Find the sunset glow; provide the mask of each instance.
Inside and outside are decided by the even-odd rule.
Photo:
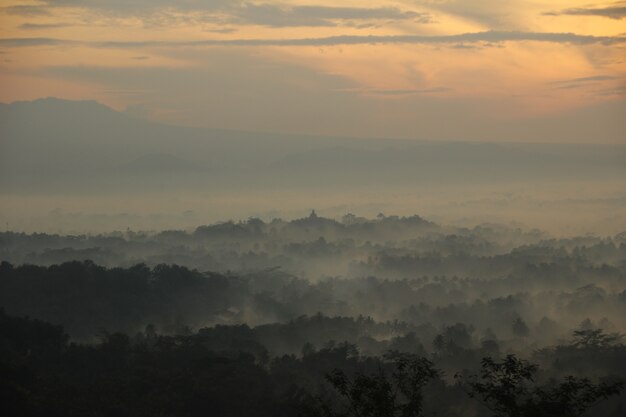
[[[0,101],[9,102],[49,96],[100,101],[119,110],[141,107],[144,115],[154,120],[196,126],[363,136],[456,139],[460,130],[479,128],[473,139],[500,140],[533,140],[547,117],[565,129],[554,131],[554,140],[618,142],[624,125],[618,121],[596,138],[568,137],[568,125],[580,119],[580,114],[606,107],[617,113],[625,110],[626,40],[625,2],[590,3],[572,0],[545,2],[517,0],[513,2],[436,0],[410,1],[211,1],[191,0],[169,4],[163,1],[61,1],[3,1],[0,11],[1,32],[0,47]],[[298,122],[283,124],[282,117],[258,116],[259,106],[271,101],[276,113]],[[441,126],[443,118],[456,120],[459,129]],[[521,132],[515,121],[529,121]],[[332,112],[322,103],[333,100]],[[593,116],[588,115],[584,123],[593,123]]]

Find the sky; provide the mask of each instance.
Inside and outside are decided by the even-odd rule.
[[[309,1],[143,0],[59,0],[25,1],[0,0],[0,103],[52,96],[80,100],[96,100],[133,116],[171,124],[255,131],[307,133],[318,135],[445,140],[626,143],[626,2],[497,0]]]

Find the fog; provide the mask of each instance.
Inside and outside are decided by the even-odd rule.
[[[58,233],[102,233],[116,230],[155,231],[170,229],[190,230],[201,224],[229,220],[245,220],[250,217],[256,217],[269,221],[274,218],[294,219],[307,214],[312,209],[327,217],[338,218],[349,212],[369,217],[382,213],[402,215],[419,214],[442,223],[471,226],[492,222],[541,229],[555,236],[568,236],[590,234],[608,237],[626,229],[626,198],[623,182],[574,182],[545,185],[528,183],[505,186],[476,186],[471,188],[451,185],[441,186],[388,187],[376,186],[347,189],[343,191],[311,186],[304,190],[249,189],[239,188],[231,191],[179,190],[165,192],[73,193],[3,193],[0,214],[3,228],[13,231]]]
[[[15,290],[24,284],[27,292],[17,296],[6,290],[2,302],[9,309],[63,323],[73,332],[70,322],[77,321],[76,336],[90,338],[90,328],[115,326],[112,330],[137,331],[152,323],[168,330],[178,322],[197,328],[218,324],[243,324],[256,325],[293,320],[303,315],[323,314],[349,317],[368,316],[379,322],[400,320],[412,326],[431,326],[424,338],[431,340],[437,327],[463,323],[480,333],[490,329],[505,338],[511,337],[511,325],[518,318],[535,327],[550,322],[551,331],[538,330],[525,340],[527,349],[558,342],[584,321],[621,333],[626,329],[622,321],[626,240],[623,233],[604,238],[589,235],[570,238],[554,238],[541,230],[489,224],[469,228],[435,223],[416,215],[405,217],[380,215],[370,219],[350,214],[344,215],[340,221],[322,217],[313,210],[308,216],[290,221],[275,219],[269,222],[254,218],[243,222],[224,222],[201,226],[190,232],[172,230],[152,233],[127,231],[95,235],[55,235],[5,232],[0,235],[0,257],[11,264],[52,266],[50,280],[62,272],[93,275],[106,287],[108,278],[98,278],[104,271],[91,264],[63,264],[67,262],[92,262],[109,268],[137,268],[149,277],[151,267],[166,280],[170,265],[181,265],[187,275],[196,277],[199,281],[182,281],[179,295],[168,294],[175,308],[168,313],[164,306],[148,314],[164,317],[160,319],[125,319],[123,315],[111,322],[92,322],[78,311],[62,313],[63,317],[48,317],[45,305],[56,305],[56,300],[40,301],[36,282],[29,283],[28,273],[23,284],[8,278],[5,283]],[[214,288],[204,296],[198,294],[205,279],[237,282],[235,286]],[[114,299],[127,296],[112,287]],[[517,339],[511,347],[519,351],[523,346]],[[110,311],[94,317],[109,317],[118,313]],[[186,269],[208,271],[206,276]],[[34,275],[46,274],[45,268]],[[96,292],[90,296],[103,297]]]
[[[624,417],[626,408],[626,32],[626,2],[451,0],[1,0],[0,5],[0,417]]]
[[[567,377],[565,384],[583,382],[580,393],[564,401],[586,409],[592,407],[577,396],[606,393],[601,406],[593,405],[605,415],[618,415],[625,399],[620,393],[626,349],[622,343],[626,305],[626,235],[555,238],[542,230],[492,224],[469,227],[440,224],[418,216],[383,215],[367,218],[348,213],[338,220],[323,217],[312,211],[305,218],[265,221],[255,218],[202,225],[192,231],[122,232],[82,235],[0,232],[0,325],[8,341],[4,348],[9,358],[27,356],[53,362],[63,370],[33,364],[37,372],[50,378],[79,361],[93,367],[105,356],[113,368],[96,370],[98,387],[113,372],[122,384],[135,385],[134,378],[146,371],[146,359],[155,358],[150,372],[181,372],[192,349],[198,360],[219,361],[222,371],[204,370],[206,378],[226,371],[235,385],[223,387],[227,410],[235,404],[236,391],[248,383],[253,394],[268,385],[280,390],[293,385],[306,394],[295,402],[296,409],[342,407],[343,401],[329,388],[342,389],[332,377],[346,372],[354,378],[402,371],[404,361],[419,361],[433,370],[430,383],[424,385],[424,407],[433,414],[445,410],[451,415],[492,415],[467,399],[459,388],[470,389],[473,383],[449,377],[460,372],[472,382],[481,368],[486,379],[490,361],[515,361],[535,373],[534,363],[542,367],[533,389],[567,389],[554,381]],[[73,384],[83,378],[81,371],[64,377],[62,385],[71,392],[89,394]],[[275,392],[268,408],[281,408],[288,399]],[[68,394],[42,394],[43,401],[69,400]],[[206,407],[213,407],[220,399],[205,396]],[[134,407],[135,399],[122,399],[123,407]],[[193,393],[177,386],[174,390],[184,397]],[[521,379],[518,396],[525,399],[525,386]],[[71,400],[65,406],[83,408]],[[126,361],[128,367],[118,368],[119,361]],[[157,391],[163,382],[151,382]]]
[[[273,218],[293,219],[307,214],[313,208],[326,217],[338,218],[349,212],[372,218],[379,213],[403,215],[418,214],[442,223],[472,226],[492,222],[539,228],[559,237],[591,233],[608,237],[626,229],[626,145],[490,143],[359,139],[229,131],[168,126],[129,117],[97,103],[46,99],[0,106],[2,133],[0,161],[0,222],[11,231],[70,233],[98,233],[129,228],[135,230],[193,229],[200,224],[257,217],[269,221]]]
[[[418,410],[408,415],[491,416],[490,410],[507,407],[500,415],[514,417],[596,415],[621,416],[625,405],[626,349],[626,157],[625,145],[596,145],[448,142],[316,137],[186,128],[133,119],[97,103],[47,99],[0,106],[1,134],[0,220],[6,230],[0,231],[0,369],[8,371],[0,379],[14,398],[9,415],[156,415],[293,416],[393,416],[404,410]],[[505,402],[496,395],[512,383],[515,389]]]

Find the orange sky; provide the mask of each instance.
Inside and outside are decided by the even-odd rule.
[[[20,1],[0,0],[0,102],[27,100],[48,96],[97,100],[133,114],[172,123],[251,130],[286,131],[344,135],[488,140],[625,141],[624,118],[610,116],[626,113],[626,2],[551,1],[441,0],[403,1],[253,1],[191,0],[172,2],[161,0],[91,0]],[[594,138],[577,127],[577,123],[601,125]]]

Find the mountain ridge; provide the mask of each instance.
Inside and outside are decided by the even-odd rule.
[[[257,184],[268,187],[294,187],[311,185],[354,186],[451,182],[462,183],[469,181],[487,182],[544,178],[565,179],[614,179],[626,173],[626,145],[520,144],[511,143],[341,138],[247,132],[168,125],[132,117],[95,101],[76,101],[54,98],[0,105],[0,132],[2,152],[0,156],[0,190],[7,187],[15,189],[46,186],[56,184],[71,189],[79,184],[96,187],[103,181],[114,184],[122,175],[143,177],[141,187],[159,187],[166,176],[170,185],[181,185],[210,183],[222,187]]]

